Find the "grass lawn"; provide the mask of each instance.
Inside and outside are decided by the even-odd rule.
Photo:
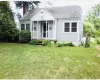
[[[89,48],[77,47],[51,47],[39,46],[35,46],[27,44],[23,44],[7,43],[0,43],[0,78],[15,78],[13,79],[20,78],[24,79],[27,78],[62,78],[100,78],[100,58],[95,56],[95,55],[97,52],[94,47]]]

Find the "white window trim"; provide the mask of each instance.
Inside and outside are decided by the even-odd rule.
[[[26,29],[26,24],[29,24],[31,27],[31,24],[29,23],[25,23],[25,31]],[[31,32],[31,28],[30,26],[30,30]]]
[[[69,33],[70,31],[70,26],[71,28],[70,22],[65,22],[63,25],[63,32],[65,33]],[[69,32],[65,32],[65,23],[69,23]]]
[[[68,22],[64,22],[63,25],[63,33],[78,33],[79,31],[78,32],[79,28],[78,30],[79,24],[78,26],[78,21],[66,21]],[[77,31],[76,32],[72,32],[71,28],[72,30],[72,23],[77,23]],[[69,23],[70,24],[69,29],[70,27],[70,31],[69,32],[65,32],[64,28],[65,30],[65,23]]]
[[[22,23],[20,25],[20,31],[23,31],[21,29],[21,25],[24,24],[24,28],[25,27],[25,23]]]
[[[26,24],[30,24],[31,25],[30,23],[22,23],[20,24],[24,24],[25,29],[26,31]],[[21,27],[20,25],[20,29],[21,31]],[[31,32],[31,28],[30,26],[30,30]]]
[[[77,33],[78,31],[78,22],[71,22],[71,32],[73,33]],[[77,30],[76,32],[72,32],[72,23],[77,23],[77,28],[76,26]]]

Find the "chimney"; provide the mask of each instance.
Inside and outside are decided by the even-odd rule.
[[[28,10],[28,2],[24,2],[23,7],[23,16]]]

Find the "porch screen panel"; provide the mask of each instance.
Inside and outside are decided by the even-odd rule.
[[[33,26],[33,32],[34,30],[33,35],[36,40],[37,36],[37,22],[35,20]]]
[[[48,24],[49,22],[48,27],[48,38],[51,39],[53,38],[53,21],[49,21]]]

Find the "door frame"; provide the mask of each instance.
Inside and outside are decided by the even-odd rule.
[[[43,36],[43,31],[44,33],[43,29],[44,31],[43,27],[44,28],[43,24],[46,23],[46,22],[42,22],[42,39],[47,39],[45,38],[47,37],[48,39],[48,32],[49,28],[48,23],[47,21],[47,27],[48,26],[46,30],[46,36],[46,37],[44,37]]]

